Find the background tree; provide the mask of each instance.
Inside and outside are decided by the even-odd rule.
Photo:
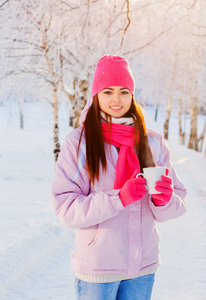
[[[32,91],[38,99],[48,99],[53,108],[53,136],[55,157],[56,161],[60,147],[58,119],[58,107],[61,99],[66,97],[70,108],[70,126],[77,128],[80,114],[91,92],[91,83],[95,65],[98,59],[105,54],[123,55],[129,60],[135,77],[136,85],[136,97],[147,104],[174,108],[178,105],[185,108],[190,103],[190,111],[195,110],[191,108],[193,103],[197,103],[197,113],[205,109],[205,90],[202,83],[205,79],[205,34],[206,22],[204,17],[205,5],[203,0],[166,0],[162,1],[100,0],[96,1],[88,0],[47,0],[43,1],[9,0],[0,3],[0,61],[1,65],[0,84],[4,86],[4,92],[0,91],[4,97],[10,86],[15,89],[13,82],[18,82],[17,78],[21,78],[24,84],[22,91]],[[169,108],[165,121],[165,138],[168,138],[168,127],[171,110]],[[182,122],[182,109],[179,109],[179,132],[183,137]],[[191,102],[190,95],[196,100]],[[190,120],[196,120],[192,116]]]

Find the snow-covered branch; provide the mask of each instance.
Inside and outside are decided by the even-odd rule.
[[[0,9],[8,2],[10,1],[8,0],[4,1],[1,5],[0,3]]]

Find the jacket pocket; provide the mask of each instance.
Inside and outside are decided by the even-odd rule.
[[[88,247],[93,244],[97,236],[98,226],[99,225],[97,225],[87,228],[78,229],[76,230],[75,243],[74,242],[75,249],[79,249],[83,248]]]

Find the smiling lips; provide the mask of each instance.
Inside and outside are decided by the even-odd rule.
[[[111,109],[115,111],[117,111],[121,109],[123,107],[119,106],[110,106],[110,110]]]

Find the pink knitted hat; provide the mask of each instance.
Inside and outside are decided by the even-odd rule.
[[[102,90],[108,87],[113,86],[121,86],[129,89],[134,96],[135,86],[134,79],[130,68],[128,63],[126,59],[122,57],[109,55],[105,55],[107,56],[102,57],[97,63],[93,79],[92,88],[92,97],[93,97]]]

